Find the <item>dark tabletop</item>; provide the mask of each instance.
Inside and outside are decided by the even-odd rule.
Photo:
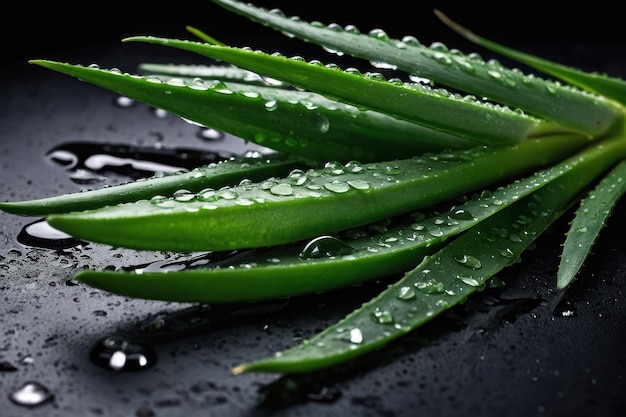
[[[497,277],[506,283],[503,289],[482,291],[462,306],[382,350],[348,364],[317,373],[286,377],[270,374],[231,375],[230,367],[290,346],[329,326],[384,288],[388,281],[287,302],[261,305],[250,311],[233,308],[228,321],[214,321],[222,313],[212,306],[130,299],[94,289],[71,279],[80,268],[113,268],[151,263],[182,255],[124,250],[56,238],[41,240],[38,219],[0,213],[0,416],[84,417],[89,416],[350,416],[626,416],[626,240],[626,204],[618,204],[582,273],[565,293],[554,291],[559,251],[569,218],[562,218],[536,242],[536,247]],[[54,24],[38,16],[40,44],[24,41],[24,49],[7,56],[0,70],[0,200],[41,198],[126,181],[147,173],[128,166],[110,166],[98,171],[83,164],[85,155],[117,149],[119,158],[154,161],[169,155],[166,163],[194,164],[194,150],[217,157],[259,148],[227,134],[216,140],[201,136],[201,129],[169,114],[161,114],[140,102],[128,107],[120,105],[115,94],[24,62],[27,58],[42,58],[119,68],[132,72],[140,62],[200,63],[197,57],[151,45],[119,44],[119,37],[137,34],[186,36],[179,26],[187,14],[192,24],[212,34],[211,25],[202,26],[203,19],[215,22],[216,38],[238,44],[276,45],[297,51],[296,44],[244,23],[206,5],[197,14],[187,8],[167,21],[156,21],[155,13],[116,15],[109,10],[102,17],[111,23],[110,32],[95,34],[102,26],[87,24],[91,14],[73,28],[94,34],[78,41],[68,34],[69,18],[55,21],[61,30],[44,37]],[[502,20],[483,35],[502,33],[519,47],[565,63],[618,76],[626,76],[625,45],[608,30],[587,34],[571,28],[559,34],[538,30],[526,37],[505,30]],[[138,349],[128,356],[127,371],[105,368],[93,349],[106,356],[102,341],[110,336],[127,337]],[[432,29],[434,18],[414,14],[414,22],[395,34],[457,39],[444,29]],[[346,24],[361,21],[363,29],[374,26],[376,11],[351,15],[338,12],[332,20]],[[158,334],[144,329],[160,319],[170,326]],[[35,391],[16,399],[19,389],[32,382]],[[392,12],[380,13],[381,27],[390,24]],[[302,6],[302,17],[320,9]],[[30,406],[23,403],[39,396],[42,403]],[[513,16],[510,30],[524,26]],[[489,25],[474,14],[472,24]],[[464,51],[472,51],[466,42],[458,41]],[[320,51],[304,45],[304,51]],[[78,159],[67,157],[71,150]]]

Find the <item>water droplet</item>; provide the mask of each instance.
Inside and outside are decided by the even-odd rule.
[[[180,189],[182,190],[177,190],[173,195],[173,199],[178,202],[188,202],[194,199],[195,199],[195,194],[191,192],[188,190],[184,190]]]
[[[306,174],[303,170],[299,169],[294,169],[289,173],[288,178],[291,181],[292,185],[299,185],[297,186],[304,184],[308,179],[308,178]]]
[[[350,330],[349,335],[349,341],[352,343],[356,344],[360,344],[363,342],[363,338],[362,331],[358,328],[354,328]]]
[[[373,314],[373,318],[375,322],[382,324],[390,324],[394,322],[394,319],[392,313],[387,310],[381,310],[380,308],[376,308],[376,309]]]
[[[293,194],[293,190],[291,185],[287,183],[279,183],[274,185],[270,188],[270,192],[275,195],[282,196],[288,196]]]
[[[228,187],[224,187],[216,191],[216,197],[226,200],[233,200],[237,198],[239,194]]]
[[[225,135],[223,132],[216,130],[211,128],[201,127],[198,132],[197,136],[201,139],[207,141],[215,141],[224,139]]]
[[[120,96],[115,100],[115,104],[119,107],[123,108],[127,108],[131,107],[136,104],[136,101],[128,97],[124,96]]]
[[[473,269],[478,269],[482,267],[482,265],[479,259],[473,256],[469,255],[462,255],[460,256],[455,256],[453,259],[458,263]]]
[[[346,192],[350,190],[350,185],[344,182],[340,181],[335,181],[331,182],[328,182],[324,184],[324,188],[332,192],[338,193],[342,193]]]
[[[266,102],[265,102],[264,106],[266,110],[271,111],[273,111],[277,109],[278,108],[278,104],[276,100],[270,100]]]
[[[352,187],[359,190],[365,190],[370,188],[370,184],[366,181],[362,180],[349,180],[348,179],[347,184]]]
[[[330,128],[330,122],[326,115],[320,114],[319,114],[316,121],[317,127],[321,134],[322,133],[327,133]]]
[[[307,244],[299,255],[300,259],[314,259],[349,255],[354,252],[354,249],[349,245],[337,238],[332,236],[321,236],[312,240]]]
[[[354,161],[350,161],[345,164],[345,170],[350,173],[359,173],[364,171],[364,167],[360,162]]]
[[[414,285],[418,290],[426,294],[438,294],[443,293],[445,289],[443,283],[432,279],[427,280],[418,282]]]
[[[156,362],[156,354],[148,347],[142,344],[136,343],[118,336],[111,336],[101,340],[95,345],[90,354],[90,359],[96,364],[104,368],[114,371],[135,371],[151,368]]]
[[[457,276],[457,278],[466,284],[471,286],[474,287],[478,287],[481,285],[476,279],[472,277],[462,276]]]
[[[416,297],[415,289],[409,286],[403,286],[399,289],[397,297],[402,300],[408,300],[412,299]]]
[[[474,217],[471,212],[468,211],[464,209],[454,209],[450,215],[451,218],[458,220],[472,220],[475,218]]]
[[[436,237],[440,237],[444,235],[444,233],[442,229],[437,226],[433,226],[428,229],[428,232],[431,236]],[[416,230],[418,229],[413,228]]]
[[[206,188],[197,193],[195,198],[200,201],[208,202],[211,201],[216,201],[217,199],[216,191],[215,190],[210,188]]]
[[[441,64],[445,66],[451,66],[453,62],[450,56],[446,54],[440,52],[436,52],[433,56],[434,60]]]
[[[162,119],[166,118],[169,114],[167,111],[159,108],[154,108],[153,110],[153,114],[158,118]]]
[[[574,305],[568,301],[563,300],[559,303],[553,311],[553,315],[559,317],[577,317],[577,311]]]
[[[340,175],[344,173],[345,171],[345,167],[340,162],[336,161],[328,161],[324,166],[324,171],[333,175]]]
[[[9,397],[15,404],[28,407],[35,407],[53,400],[54,397],[48,388],[38,382],[30,381],[32,382],[27,382],[11,393]]]
[[[160,208],[170,209],[175,207],[176,206],[176,202],[175,201],[164,196],[159,195],[151,198],[150,203]]]

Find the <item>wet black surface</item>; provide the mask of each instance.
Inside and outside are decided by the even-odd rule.
[[[100,291],[71,280],[74,272],[84,267],[105,268],[144,264],[175,258],[176,254],[129,251],[81,242],[67,242],[59,247],[48,248],[36,241],[17,239],[24,227],[39,220],[0,213],[0,411],[1,417],[26,416],[249,416],[281,415],[298,416],[417,416],[626,416],[626,301],[626,246],[622,235],[626,225],[626,204],[618,205],[582,274],[564,294],[556,293],[554,286],[559,249],[567,218],[556,224],[518,264],[499,274],[505,288],[482,292],[466,304],[385,349],[351,363],[319,373],[289,377],[267,374],[230,375],[231,366],[286,348],[330,325],[384,288],[387,282],[300,299],[296,302],[260,305],[256,311],[234,306],[227,321],[214,320],[225,315],[209,306],[128,299]],[[76,166],[64,165],[48,157],[51,150],[75,143],[98,145],[124,144],[143,149],[195,149],[216,152],[239,152],[250,146],[232,136],[210,141],[203,139],[198,127],[138,103],[127,108],[119,105],[115,94],[16,60],[1,67],[2,110],[0,114],[0,200],[39,198],[128,180],[131,172],[112,168],[76,177]],[[141,61],[190,63],[195,57],[144,45],[123,44],[103,40],[85,48],[59,49],[39,57],[120,67],[130,71]],[[574,65],[618,75],[626,75],[625,50],[621,45],[549,42],[529,42],[528,47]],[[102,357],[126,341],[127,367]],[[420,35],[418,27],[405,31]]]

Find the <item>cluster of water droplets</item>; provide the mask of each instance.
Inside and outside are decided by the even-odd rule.
[[[400,39],[393,39],[382,29],[376,28],[369,31],[366,35],[371,39],[386,43],[398,49],[403,50],[411,49],[439,65],[447,67],[455,67],[469,75],[480,77],[486,77],[496,81],[509,88],[516,89],[522,86],[547,93],[550,97],[569,90],[581,94],[592,96],[592,94],[573,86],[561,84],[558,80],[554,80],[538,78],[533,74],[525,74],[518,68],[506,68],[496,59],[485,60],[477,53],[465,54],[457,49],[449,49],[443,42],[434,42],[428,47],[422,44],[418,39],[411,35],[404,36]],[[522,115],[524,111],[518,108],[512,109],[504,105],[489,103],[477,99],[471,94],[462,97],[457,94],[453,94],[444,89],[439,88],[430,92],[492,106],[503,112],[511,111]],[[344,27],[334,22],[326,25],[318,21],[311,21],[308,25],[318,29],[354,35],[363,35],[357,26],[349,25]],[[432,84],[428,77],[421,76],[418,72],[408,70],[411,78],[417,81],[412,87],[422,89],[425,84]],[[380,61],[371,61],[372,65],[377,68],[392,70],[398,70],[397,64]],[[345,55],[343,51],[332,46],[324,45],[326,50],[339,56]],[[374,80],[384,81],[384,77],[378,73],[371,73],[366,75]],[[268,12],[283,17],[287,17],[280,9],[273,9]],[[291,21],[301,24],[307,24],[298,17],[289,17]],[[391,82],[395,84],[406,84],[394,78]],[[293,33],[283,32],[288,36],[295,37]],[[352,73],[359,73],[353,69]]]
[[[406,331],[411,328],[411,321],[416,317],[431,317],[455,304],[461,303],[473,291],[483,291],[490,281],[481,271],[485,262],[502,262],[495,260],[491,250],[487,255],[474,255],[466,252],[451,255],[450,263],[441,258],[429,257],[434,268],[423,268],[418,272],[412,271],[409,279],[404,279],[387,291],[393,291],[387,303],[378,303],[376,307],[364,307],[370,309],[370,322],[386,326],[382,333],[377,331],[375,337],[384,337],[391,334],[391,330]],[[526,210],[518,215],[508,227],[492,227],[481,235],[484,243],[501,247],[495,256],[500,256],[507,265],[516,261],[521,251],[532,247],[531,242],[535,236],[527,232],[527,226],[535,217],[549,215],[550,211],[541,206],[541,196],[534,195],[526,205]],[[331,337],[335,340],[351,343],[350,349],[355,349],[367,341],[364,330],[367,324],[339,327]],[[414,217],[419,220],[412,225],[412,229],[426,230],[422,223],[429,222],[443,224],[445,217],[441,215],[427,216],[422,213],[414,213]],[[454,218],[461,221],[472,221],[472,215],[468,210],[452,208],[448,213],[447,222]],[[483,191],[478,198],[496,204],[503,204],[489,191]],[[574,309],[560,306],[553,314],[567,317],[575,315]],[[321,338],[317,343],[322,347],[327,345]],[[493,280],[494,285],[504,285],[501,281]],[[402,303],[393,303],[393,297]],[[557,192],[550,190],[547,186],[547,192]]]
[[[356,161],[351,161],[344,164],[334,161],[330,161],[321,169],[294,169],[283,178],[269,178],[263,181],[256,182],[244,178],[237,186],[225,186],[218,189],[206,188],[194,193],[185,189],[180,189],[171,196],[156,195],[149,200],[153,206],[164,209],[181,208],[188,211],[209,210],[217,209],[220,204],[247,206],[255,204],[263,204],[275,198],[301,198],[305,197],[318,198],[327,195],[343,194],[352,191],[367,191],[373,186],[371,181],[383,175],[395,175],[390,166],[379,167],[360,163]]]

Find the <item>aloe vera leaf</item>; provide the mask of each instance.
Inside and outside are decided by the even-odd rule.
[[[251,84],[276,87],[289,87],[288,85],[277,80],[269,80],[259,75],[247,70],[233,66],[227,65],[171,64],[165,64],[144,62],[138,65],[138,72],[142,75],[151,75],[164,76],[162,81],[167,81],[168,78],[179,77],[192,80],[195,78],[201,78],[207,80],[219,80],[227,82],[233,82],[245,84]]]
[[[476,55],[464,56],[459,50],[450,50],[439,42],[427,47],[410,36],[400,40],[390,39],[382,30],[375,30],[367,34],[358,33],[356,29],[344,30],[336,25],[313,24],[300,19],[286,17],[283,13],[276,10],[269,11],[249,3],[232,0],[213,0],[216,4],[289,35],[324,47],[329,50],[338,51],[396,68],[479,97],[486,97],[494,101],[558,123],[565,127],[597,137],[606,133],[621,116],[621,110],[605,99],[551,81],[524,75],[518,70],[508,69],[494,62],[485,62]]]
[[[156,270],[142,269],[138,272],[82,270],[75,275],[76,279],[94,287],[125,296],[169,301],[217,303],[246,302],[323,292],[402,272],[415,267],[423,256],[431,254],[448,240],[560,177],[584,160],[573,156],[565,161],[491,191],[484,190],[463,203],[453,204],[447,211],[439,209],[428,215],[418,212],[392,219],[388,226],[384,222],[346,231],[332,236],[321,236],[294,244],[234,254],[216,262],[200,263],[202,256],[192,258],[197,267],[181,268],[187,262],[177,260]]]
[[[160,196],[172,197],[176,191],[199,192],[207,188],[216,189],[237,184],[244,180],[260,180],[276,175],[285,175],[295,168],[300,169],[315,166],[301,158],[283,154],[276,153],[266,155],[235,157],[219,162],[199,167],[187,172],[179,172],[171,174],[157,174],[152,177],[121,184],[90,190],[31,200],[7,202],[0,202],[0,210],[14,214],[29,216],[44,216],[49,214],[88,210]]]
[[[451,241],[440,250],[424,259],[420,264],[377,296],[349,314],[343,319],[307,340],[272,356],[236,366],[231,372],[238,374],[245,372],[276,372],[281,373],[308,372],[344,362],[384,346],[390,342],[407,334],[445,311],[467,299],[472,293],[483,288],[490,278],[514,262],[535,239],[570,207],[584,188],[606,169],[606,165],[625,155],[626,147],[621,139],[607,141],[610,151],[600,146],[592,146],[573,158],[578,162],[565,168],[566,172],[554,181],[476,225]]]
[[[60,72],[170,112],[203,125],[227,132],[246,140],[286,153],[325,162],[331,160],[346,162],[354,159],[365,162],[402,158],[412,155],[449,149],[468,148],[477,144],[463,138],[390,117],[380,113],[358,109],[352,106],[332,101],[314,93],[237,83],[211,82],[198,81],[190,83],[176,77],[163,82],[157,77],[140,77],[102,69],[34,59],[32,63]]]
[[[476,34],[452,20],[439,11],[436,11],[437,16],[446,24],[467,39],[478,45],[517,61],[583,89],[596,93],[604,97],[615,100],[621,104],[626,106],[626,81],[620,78],[614,77],[596,72],[587,72],[568,66],[564,65],[530,54],[522,52],[490,40]]]
[[[79,270],[74,278],[96,288],[129,297],[168,301],[217,303],[252,302],[324,292],[343,287],[357,284],[394,274],[415,266],[416,260],[434,251],[447,237],[447,233],[438,230],[436,236],[414,230],[409,226],[418,227],[427,224],[432,227],[434,218],[412,223],[407,215],[400,225],[381,233],[371,234],[375,227],[354,229],[340,237],[320,236],[308,242],[270,248],[259,251],[250,250],[204,266],[167,271],[145,271],[132,272],[89,270]],[[367,236],[354,239],[348,236],[359,236],[363,234]]]
[[[576,276],[590,252],[615,205],[626,192],[626,161],[622,161],[613,168],[581,202],[567,233],[557,274],[557,288],[562,289],[566,288]]]
[[[187,31],[188,31],[193,34],[199,39],[205,42],[212,44],[225,46],[226,45],[217,40],[209,35],[198,29],[192,26],[186,26]]]
[[[300,88],[316,92],[332,99],[383,113],[394,117],[466,138],[481,144],[505,145],[518,142],[537,132],[544,134],[562,132],[567,130],[551,122],[535,118],[502,106],[456,95],[418,83],[410,84],[385,80],[380,74],[363,74],[322,65],[316,62],[306,62],[300,58],[289,58],[275,54],[269,54],[244,48],[226,47],[184,40],[168,39],[149,36],[136,36],[124,39],[125,42],[136,41],[162,45],[189,51],[214,59],[220,60],[254,72],[286,82]],[[596,120],[596,126],[602,124],[602,120]]]
[[[563,159],[590,142],[587,138],[574,135],[564,135],[541,139],[528,140],[509,147],[481,147],[381,163],[360,164],[354,163],[346,164],[330,163],[322,169],[313,169],[283,178],[220,190],[214,193],[198,195],[188,201],[172,199],[146,200],[82,212],[49,215],[46,219],[50,225],[75,237],[90,241],[138,249],[185,251],[226,250],[279,245],[364,225],[415,210],[462,195],[495,182],[518,176],[528,171]]]

